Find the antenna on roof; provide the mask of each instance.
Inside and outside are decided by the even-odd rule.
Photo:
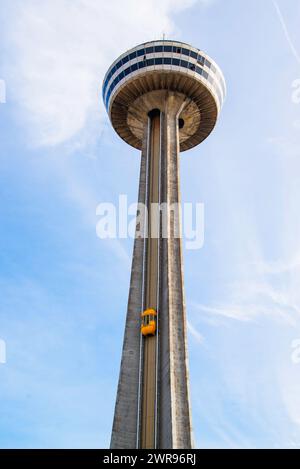
[[[163,41],[165,41],[165,33],[163,31]]]

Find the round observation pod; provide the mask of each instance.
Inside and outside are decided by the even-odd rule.
[[[147,122],[149,112],[155,109],[162,111],[163,96],[170,92],[175,92],[182,95],[185,99],[185,105],[179,117],[179,136],[180,150],[184,151],[193,148],[207,138],[214,127],[223,104],[226,92],[225,80],[221,71],[217,64],[203,52],[187,44],[175,41],[164,40],[148,42],[135,47],[122,55],[112,64],[105,76],[103,84],[103,100],[113,127],[122,139],[135,148],[141,149],[145,127]]]

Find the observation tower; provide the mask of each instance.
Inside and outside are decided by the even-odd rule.
[[[225,97],[226,89],[224,77],[218,65],[202,51],[182,42],[164,40],[144,43],[122,54],[111,66],[105,76],[103,84],[103,100],[112,125],[121,138],[130,145],[141,151],[141,160],[138,199],[139,204],[133,253],[130,286],[120,371],[111,440],[111,449],[143,448],[150,449],[188,449],[193,447],[190,403],[186,321],[182,261],[182,248],[180,218],[179,153],[191,149],[205,140],[215,127]]]

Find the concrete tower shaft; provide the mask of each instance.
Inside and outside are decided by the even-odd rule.
[[[185,44],[171,41],[155,41],[137,47],[124,54],[111,66],[104,79],[103,96],[112,124],[118,133],[127,143],[142,150],[138,199],[140,204],[137,216],[136,237],[134,243],[130,287],[121,363],[110,448],[120,449],[131,448],[191,448],[193,444],[190,403],[185,304],[183,282],[180,213],[179,152],[195,146],[207,137],[215,125],[225,94],[225,81],[218,66],[202,52]],[[156,312],[156,331],[154,335],[145,337],[141,334],[141,312],[151,309]],[[141,219],[144,225],[141,231]]]
[[[135,242],[130,289],[120,376],[112,435],[111,448],[133,448],[137,446],[145,448],[190,448],[192,444],[190,404],[188,385],[186,325],[183,286],[181,240],[173,236],[180,214],[172,213],[168,220],[169,238],[163,238],[159,232],[156,238],[152,225],[152,214],[157,219],[151,210],[151,203],[166,203],[170,206],[180,201],[179,186],[179,169],[178,162],[179,152],[178,139],[179,129],[178,116],[186,104],[185,96],[172,92],[168,93],[162,92],[155,103],[162,110],[151,115],[151,108],[145,132],[141,164],[139,201],[148,207],[148,237],[144,239],[137,238]],[[144,339],[140,336],[140,311],[148,308],[155,308],[159,313],[157,336]],[[163,228],[155,226],[154,231]],[[129,394],[131,403],[127,402]]]

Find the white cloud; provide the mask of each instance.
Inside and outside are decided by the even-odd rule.
[[[285,21],[282,13],[277,1],[273,0],[273,4],[275,8],[278,17],[283,30],[285,36],[291,51],[297,62],[300,64],[300,56],[291,38],[287,25]]]
[[[300,319],[300,306],[298,300],[293,293],[292,289],[283,285],[276,287],[270,283],[263,279],[257,279],[257,282],[238,282],[228,287],[229,299],[212,305],[206,305],[195,302],[191,304],[195,311],[200,311],[216,317],[220,317],[240,321],[253,321],[262,316],[268,316],[271,318],[286,322],[291,325],[295,325]]]
[[[202,345],[204,341],[204,337],[203,336],[193,325],[190,321],[187,321],[187,324],[188,330],[192,336],[196,341],[197,343]]]
[[[256,266],[259,272],[265,274],[270,274],[272,275],[284,273],[289,273],[294,271],[295,270],[300,268],[300,256],[299,254],[295,254],[293,258],[286,262],[281,260],[280,260],[273,262],[267,263],[263,262],[261,263],[257,263]]]
[[[25,2],[17,1],[10,7],[9,18],[4,36],[10,50],[8,70],[10,89],[19,106],[22,116],[30,126],[32,139],[36,145],[55,145],[67,141],[86,128],[86,124],[96,120],[100,126],[103,110],[101,91],[102,79],[107,68],[114,59],[125,50],[141,42],[176,33],[176,29],[171,18],[173,14],[190,6],[197,0],[135,0],[100,2],[96,0],[55,0],[40,2],[29,0]],[[207,4],[210,0],[202,0],[203,5]]]
[[[283,401],[285,405],[287,411],[292,422],[293,422],[300,427],[300,402],[299,397],[300,383],[300,379],[299,366],[293,365],[287,366],[282,366],[278,374],[279,376],[280,387]],[[298,447],[300,447],[300,435],[298,435],[299,439],[298,440]]]
[[[2,79],[0,79],[0,104],[4,104],[6,101],[6,85],[4,80]]]

